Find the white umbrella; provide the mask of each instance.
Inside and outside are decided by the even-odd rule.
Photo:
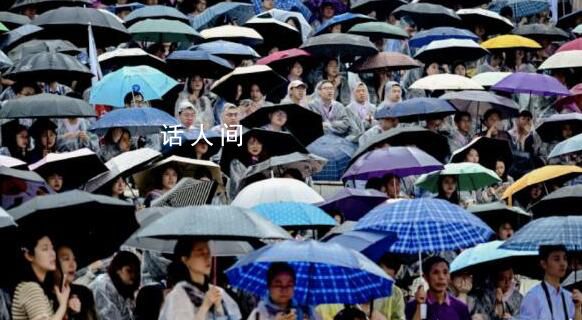
[[[485,72],[477,74],[471,79],[478,83],[484,87],[490,87],[494,85],[505,78],[506,77],[512,74],[511,72]]]
[[[473,80],[469,78],[458,75],[450,74],[438,74],[434,75],[431,75],[420,79],[413,83],[408,89],[435,90],[484,90],[483,86]]]
[[[11,168],[15,168],[22,167],[22,169],[27,170],[28,168],[26,162],[19,160],[19,159],[8,156],[0,155],[0,166],[3,166]]]
[[[435,62],[450,63],[457,60],[464,61],[474,61],[488,54],[488,50],[482,47],[476,42],[470,39],[447,39],[443,40],[436,40],[432,41],[427,45],[422,47],[415,55],[415,59],[426,62]]]
[[[262,203],[275,202],[296,202],[312,204],[323,202],[324,198],[306,184],[298,180],[287,178],[271,178],[253,183],[242,189],[233,201],[231,205],[246,208],[251,208]]]
[[[566,51],[558,52],[552,55],[548,58],[540,65],[539,69],[542,70],[550,69],[573,68],[578,68],[582,67],[582,50],[570,50]]]
[[[254,46],[263,42],[263,37],[255,30],[251,28],[238,26],[226,25],[221,26],[202,30],[200,33],[201,36],[208,41],[221,40],[225,40],[239,43],[251,46]]]

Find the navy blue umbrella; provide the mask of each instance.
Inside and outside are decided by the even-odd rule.
[[[383,108],[377,111],[375,115],[376,119],[385,118],[397,118],[402,122],[415,122],[432,118],[442,118],[448,115],[454,114],[456,111],[454,107],[448,102],[446,100],[434,98],[414,98],[398,103],[389,108]]]
[[[226,23],[227,22],[236,22],[236,25],[241,25],[254,16],[255,12],[251,4],[236,2],[221,2],[208,8],[201,14],[191,19],[191,25],[194,29],[199,31],[205,29],[215,27]]]
[[[328,160],[328,161],[324,168],[317,174],[313,176],[313,180],[328,180],[335,181],[339,180],[350,162],[352,154],[356,151],[356,145],[340,137],[333,135],[324,135],[309,145],[307,149],[309,152],[324,158]]]
[[[419,48],[429,44],[431,42],[436,40],[459,39],[468,39],[476,41],[480,40],[477,35],[470,31],[463,29],[451,27],[437,27],[418,32],[409,40],[409,44],[411,47],[415,47]]]
[[[376,20],[366,15],[347,12],[339,15],[337,15],[328,20],[317,29],[314,35],[315,36],[329,32],[328,29],[336,25],[341,25],[342,32],[346,32],[353,26],[360,23],[375,21]]]
[[[201,50],[220,57],[227,59],[255,59],[260,58],[260,55],[252,48],[248,46],[241,44],[233,42],[221,40],[218,40],[205,43],[191,47],[189,50],[194,51]]]
[[[397,240],[397,236],[395,232],[373,231],[354,231],[352,230],[333,237],[326,242],[331,243],[337,243],[347,248],[355,250],[360,252],[369,258],[374,261],[378,261],[384,254],[388,252],[388,248]]]
[[[189,50],[179,50],[171,53],[166,59],[167,64],[170,66],[172,74],[179,77],[197,74],[204,78],[208,78],[217,79],[230,72],[234,69],[233,65],[226,60],[202,50],[193,51]]]
[[[331,197],[327,198],[325,202],[318,204],[320,208],[330,213],[339,212],[343,214],[346,220],[357,221],[369,211],[381,203],[387,201],[387,194],[372,189],[368,190],[364,190],[348,188],[343,188]]]

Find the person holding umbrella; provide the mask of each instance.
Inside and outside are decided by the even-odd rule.
[[[7,129],[2,132],[8,135],[3,138],[3,146],[0,150],[0,155],[9,156],[26,162],[30,156],[30,152],[29,148],[30,146],[29,133],[27,128],[16,121],[13,121],[3,125],[3,129]]]
[[[180,170],[177,167],[169,165],[171,166],[166,166],[161,170],[158,171],[159,177],[158,184],[158,188],[150,191],[147,195],[145,199],[144,203],[148,208],[152,201],[158,198],[173,188],[181,178]]]
[[[269,158],[268,151],[264,148],[264,144],[258,136],[251,135],[246,141],[245,146],[246,150],[240,158],[232,160],[229,165],[229,171],[231,182],[230,195],[233,199],[238,192],[242,181],[249,166],[255,165]]]
[[[47,119],[39,119],[31,126],[30,131],[32,135],[35,142],[35,148],[31,151],[30,156],[28,162],[30,164],[34,163],[42,159],[49,153],[57,153],[57,131],[56,133],[57,126],[51,121]]]
[[[488,138],[492,138],[506,141],[511,142],[511,137],[506,131],[502,130],[501,113],[497,110],[493,108],[484,113],[483,122],[486,128],[487,129],[478,134],[479,136],[483,136]]]
[[[457,205],[461,205],[461,202],[457,188],[457,179],[453,176],[441,175],[443,176],[439,176],[438,187],[438,193],[436,198],[445,200],[449,202]]]
[[[84,148],[88,148],[94,151],[98,151],[99,148],[98,137],[94,134],[87,132],[90,125],[89,121],[85,119],[74,117],[76,118],[66,118],[58,121],[58,126],[56,132],[59,138],[57,142],[57,149],[62,152],[73,151]]]
[[[477,297],[475,307],[475,314],[484,315],[489,317],[489,319],[506,319],[519,318],[520,307],[523,297],[520,293],[516,285],[515,276],[512,267],[507,264],[503,264],[495,268],[491,276],[491,284]]]
[[[132,147],[132,139],[131,134],[128,129],[116,127],[108,130],[107,133],[103,139],[103,143],[98,153],[99,156],[103,162],[106,162],[118,155],[124,152],[130,151]]]
[[[198,75],[192,75],[187,81],[182,92],[178,96],[175,106],[175,115],[178,116],[180,106],[182,105],[183,101],[187,101],[192,104],[197,115],[196,124],[203,124],[205,129],[210,129],[214,125],[215,119],[211,101],[205,90],[205,79]]]
[[[395,128],[398,126],[399,122],[398,118],[386,117],[377,117],[380,112],[376,111],[375,118],[377,120],[377,124],[373,126],[361,135],[358,141],[360,146],[367,145],[368,141],[381,134],[388,131],[393,128]]]

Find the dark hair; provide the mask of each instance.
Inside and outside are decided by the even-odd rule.
[[[180,261],[173,261],[168,265],[167,270],[166,287],[169,289],[173,288],[176,284],[180,282],[189,280],[190,276],[189,272],[186,266]]]
[[[389,183],[391,179],[397,179],[398,183],[400,183],[400,177],[397,176],[397,175],[390,173],[388,173],[382,177],[382,184],[385,185]]]
[[[450,267],[449,262],[445,259],[439,256],[433,256],[424,261],[422,265],[422,270],[425,275],[429,275],[431,271],[433,266],[439,263],[445,263],[448,269]]]
[[[34,89],[35,94],[36,94],[40,93],[40,89],[37,84],[36,84],[32,82],[23,82],[19,81],[15,83],[11,87],[14,93],[15,94],[19,94],[21,90],[22,91],[24,87],[30,87]]]
[[[112,180],[113,181],[108,182],[101,187],[94,191],[94,193],[104,195],[110,197],[112,196],[112,188],[119,178],[123,179],[122,177],[118,177]],[[128,198],[123,194],[122,194],[118,196],[120,200],[127,200]]]
[[[113,141],[113,133],[116,128],[110,128],[107,132],[103,139],[103,143],[106,145],[111,144],[117,144],[120,142],[117,142],[117,143]],[[122,130],[122,135],[120,136],[123,136],[123,134],[128,134],[131,139],[131,135],[130,131],[125,128],[122,127],[118,128]]]
[[[45,237],[49,237],[48,233],[37,230],[34,230],[22,235],[19,240],[19,246],[21,254],[20,257],[20,268],[17,270],[18,274],[18,282],[34,282],[40,285],[44,293],[49,299],[56,302],[56,298],[54,294],[54,286],[56,283],[56,272],[48,272],[45,278],[42,282],[37,277],[33,270],[30,262],[25,257],[26,253],[34,257],[36,247],[41,239]]]
[[[42,118],[35,121],[32,125],[29,130],[30,135],[34,138],[35,142],[35,147],[33,151],[37,154],[42,155],[43,148],[42,143],[42,134],[48,131],[52,131],[56,136],[57,134],[56,130],[57,126],[51,120]],[[55,144],[49,152],[56,152],[57,148],[57,142],[55,139]]]
[[[361,310],[356,308],[355,307],[346,305],[345,307],[334,316],[333,320],[350,320],[363,319],[361,320],[367,319],[367,317],[365,313]]]
[[[390,269],[398,271],[402,264],[402,259],[397,255],[390,253],[385,253],[380,259],[378,263],[380,265],[382,265]]]
[[[130,105],[134,99],[134,98],[138,96],[145,100],[143,96],[140,92],[134,91],[130,91],[132,92],[127,93],[124,98],[124,104],[126,105]]]
[[[177,176],[177,181],[179,181],[182,177],[183,176],[181,171],[180,168],[174,165],[170,164],[161,167],[156,170],[159,174],[158,176],[157,174],[157,179],[156,183],[157,187],[162,188],[162,184],[163,176],[164,172],[168,169],[172,169],[176,172]]]
[[[288,263],[282,262],[275,262],[270,265],[270,266],[267,272],[267,286],[270,287],[273,281],[276,276],[283,273],[288,274],[292,276],[294,283],[296,278],[295,271]]]
[[[454,116],[454,121],[455,123],[459,123],[464,117],[469,117],[467,118],[471,119],[471,114],[465,111],[459,111],[461,112],[456,112]]]
[[[504,17],[508,17],[513,18],[513,9],[509,6],[505,6],[500,9],[500,15]]]
[[[339,67],[341,72],[341,67],[339,63],[337,58],[331,57],[333,58],[329,58],[326,60],[324,60],[324,70],[323,68],[324,79],[326,79],[328,75],[327,72],[327,68],[328,64],[332,61],[335,61],[338,65],[338,69]],[[333,84],[331,81],[327,80],[327,81],[328,81]],[[326,81],[326,80],[322,80],[325,81]]]
[[[460,201],[459,202],[458,188],[459,188],[457,179],[455,179],[455,180],[457,184],[455,192],[449,197],[447,197],[445,193],[442,185],[445,178],[448,177],[455,177],[448,175],[450,176],[444,175],[440,175],[438,178],[437,187],[438,185],[438,194],[436,198],[448,201],[453,204],[459,205]]]
[[[133,297],[135,291],[139,288],[141,280],[140,269],[141,263],[138,257],[134,254],[128,251],[118,251],[113,258],[108,268],[107,272],[117,290],[119,294],[126,298]],[[134,269],[136,276],[135,282],[131,285],[124,284],[118,275],[117,272],[126,266],[130,266]]]
[[[136,320],[157,320],[164,300],[163,288],[158,285],[154,284],[145,286],[140,289],[137,295],[134,315]]]
[[[546,261],[553,252],[558,252],[556,251],[568,253],[567,248],[563,245],[542,245],[540,246],[539,247],[539,259],[542,260]]]
[[[483,118],[484,121],[487,121],[489,117],[493,116],[492,115],[496,114],[500,117],[501,117],[501,113],[496,109],[492,108],[488,110],[487,110],[484,115]]]
[[[294,179],[304,182],[304,179],[302,174],[301,171],[295,168],[288,168],[283,172],[283,176],[288,175],[289,175]]]
[[[248,138],[244,139],[244,146],[245,150],[243,158],[238,160],[242,160],[243,164],[247,165],[247,166],[252,164],[252,157],[248,151],[247,147],[248,143],[252,138],[256,139],[260,144],[261,142],[262,148],[261,152],[258,156],[258,162],[260,162],[264,161],[269,158],[264,141],[262,141],[260,137],[250,134],[252,135],[248,135]]]
[[[154,55],[159,51],[165,51],[163,44],[159,43],[153,43],[147,47],[145,51],[150,54]]]
[[[372,189],[376,190],[381,191],[382,188],[384,184],[384,182],[382,178],[371,178],[366,182],[365,189]]]
[[[331,217],[334,218],[337,216],[341,217],[340,218],[340,224],[343,224],[345,221],[345,217],[343,213],[341,211],[337,210],[333,210],[330,214]]]
[[[531,112],[527,110],[524,110],[520,111],[520,112],[518,116],[521,117],[529,117],[530,119],[534,117],[533,116]]]
[[[206,167],[200,167],[198,168],[197,168],[193,175],[193,178],[199,180],[200,180],[205,177],[211,179],[209,180],[213,180],[213,177],[211,171]]]
[[[3,135],[5,135],[3,140],[3,144],[9,151],[11,156],[26,162],[28,152],[28,148],[30,144],[30,137],[28,141],[27,146],[24,150],[18,147],[16,140],[17,135],[24,131],[29,131],[26,127],[20,124],[16,121],[17,122],[11,122],[3,125],[7,127],[6,130],[2,130]]]
[[[496,159],[494,164],[496,167],[498,161],[499,162],[503,162],[505,166],[505,169],[501,177],[499,178],[503,181],[501,182],[507,182],[508,177],[508,173],[509,169],[506,162],[502,157]]]

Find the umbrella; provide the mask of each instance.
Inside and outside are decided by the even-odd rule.
[[[330,227],[335,225],[335,220],[324,211],[314,205],[296,202],[273,202],[271,203],[264,203],[251,208],[256,212],[273,223],[289,230],[294,230],[315,229],[319,227]]]
[[[254,66],[242,67],[238,67],[231,72],[213,83],[211,90],[213,92],[229,101],[231,101],[236,93],[239,85],[249,86],[256,83],[267,95],[272,89],[285,83],[285,79],[280,76],[269,67],[264,65],[252,65]]]
[[[178,207],[199,206],[211,203],[216,193],[217,182],[211,181],[199,180],[187,177],[186,177],[176,183],[176,185],[162,195],[151,202],[151,207],[172,207],[176,208]]]
[[[582,150],[582,133],[561,142],[554,147],[548,157],[549,158],[554,158],[559,157],[566,154],[578,152]]]
[[[484,87],[490,87],[499,82],[503,79],[513,73],[509,72],[484,72],[476,75],[472,77],[472,81],[473,80],[478,83]]]
[[[582,238],[582,216],[567,216],[565,217],[550,217],[537,219],[530,222],[517,232],[499,248],[506,249],[524,251],[538,251],[540,246],[551,245],[562,245],[566,247],[568,251],[579,251],[582,249],[580,245]]]
[[[267,11],[266,11],[259,14],[255,17],[260,17],[273,18],[281,22],[286,22],[290,19],[294,19],[299,22],[299,26],[296,26],[300,32],[303,42],[307,40],[307,39],[312,33],[312,27],[306,19],[301,13],[288,11],[277,9],[272,9]]]
[[[381,52],[374,55],[356,60],[352,65],[349,70],[355,72],[372,72],[378,70],[387,70],[391,71],[406,70],[421,67],[421,64],[416,61],[409,56],[404,54],[393,52]]]
[[[554,106],[557,111],[561,112],[565,109],[572,109],[576,110],[577,106],[575,101],[581,97],[582,97],[582,83],[580,83],[570,88],[569,92],[570,90],[571,95],[564,97],[559,98],[558,100],[554,102]]]
[[[0,38],[0,46],[4,51],[8,51],[22,43],[26,42],[39,36],[44,30],[43,28],[34,25],[28,24],[19,27],[1,35]]]
[[[131,92],[138,92],[143,95],[145,101],[154,100],[160,98],[179,83],[174,80],[163,73],[149,66],[136,66],[134,67],[124,67],[114,72],[108,74],[95,84],[92,88],[89,102],[93,104],[103,104],[118,107],[123,107],[125,96]]]
[[[134,212],[135,208],[132,204],[125,201],[104,196],[92,194],[77,190],[37,197],[9,211],[21,230],[39,230],[50,233],[51,239],[57,243],[72,245],[76,253],[77,264],[84,266],[96,260],[108,257],[118,250],[120,246],[138,227]]]
[[[578,68],[582,68],[582,50],[569,50],[555,53],[549,57],[539,66],[539,70],[557,69]]]
[[[5,26],[11,30],[15,29],[21,26],[29,24],[31,20],[26,16],[25,15],[17,14],[10,12],[2,11],[4,12],[0,12],[0,22],[4,24]]]
[[[40,13],[49,10],[56,9],[62,7],[76,7],[91,6],[91,0],[18,0],[11,6],[10,11],[16,12],[20,12],[28,7],[33,7],[36,11]]]
[[[531,16],[549,9],[549,3],[544,0],[530,0],[526,1],[518,0],[496,0],[491,4],[489,9],[498,12],[504,7],[507,6],[512,9],[514,19],[518,20],[523,17]]]
[[[81,47],[88,47],[88,27],[91,26],[97,47],[104,47],[110,45],[116,45],[129,39],[129,35],[126,28],[123,25],[113,14],[90,8],[69,8],[65,7],[45,12],[34,19],[31,23],[45,29],[48,34],[55,35],[58,39],[68,40]]]
[[[0,71],[5,71],[13,65],[13,63],[1,50],[0,52]]]
[[[122,153],[104,163],[108,170],[90,180],[85,185],[83,190],[94,193],[101,188],[120,177],[124,178],[140,170],[162,155],[159,152],[149,148],[142,148]]]
[[[322,120],[320,115],[314,112],[295,104],[285,104],[283,105],[275,105],[263,107],[244,118],[240,123],[247,128],[256,128],[265,126],[270,124],[270,114],[277,111],[284,111],[287,115],[287,121],[284,127],[299,140],[304,145],[308,145],[323,135]]]
[[[338,244],[344,247],[360,252],[373,261],[379,261],[387,251],[387,250],[396,240],[396,234],[392,232],[366,231],[348,231],[326,239],[325,242]]]
[[[227,25],[202,30],[200,34],[206,41],[225,40],[250,46],[255,46],[263,43],[263,38],[258,32],[253,29],[246,27],[235,26]]]
[[[342,14],[337,15],[328,20],[319,27],[313,35],[316,36],[330,32],[329,29],[337,25],[341,25],[342,32],[346,32],[353,26],[362,23],[376,20],[366,15],[347,12]]]
[[[436,62],[443,63],[447,63],[451,64],[456,61],[474,61],[488,54],[488,51],[472,40],[466,39],[449,39],[445,40],[436,40],[418,50],[414,57],[419,60],[428,63]]]
[[[35,172],[31,171],[28,171],[28,167],[25,166],[22,170],[14,168],[10,168],[5,166],[0,166],[0,200],[2,208],[7,209],[15,206],[34,198],[39,194],[53,193],[52,189],[46,185],[45,180]]]
[[[348,188],[342,188],[332,196],[326,199],[325,202],[318,204],[320,208],[331,214],[339,212],[344,216],[346,220],[353,221],[357,221],[372,209],[387,200],[386,194],[372,189],[364,190]]]
[[[457,190],[462,191],[469,191],[478,190],[499,182],[501,181],[495,172],[480,165],[481,164],[469,163],[453,163],[451,164],[446,164],[442,170],[435,172],[422,175],[416,180],[415,185],[434,193],[438,193],[439,187],[439,181],[441,177],[448,176],[455,176],[457,183]]]
[[[461,20],[459,16],[452,10],[441,5],[426,3],[409,3],[399,7],[391,13],[397,18],[400,18],[406,16],[410,17],[421,29],[429,29],[433,27],[446,26],[455,26],[460,24]]]
[[[19,159],[8,156],[2,155],[0,155],[0,166],[4,166],[4,167],[17,169],[22,170],[26,170],[28,169],[28,165],[23,161]]]
[[[172,117],[167,113],[151,107],[144,107],[142,108],[125,108],[112,111],[108,113],[92,124],[89,130],[98,134],[102,135],[106,134],[109,129],[121,127],[129,130],[132,136],[140,136],[152,134],[159,134],[166,128],[176,127],[180,125],[176,118]]]
[[[8,214],[4,209],[0,208],[0,229],[12,226],[16,226],[16,225],[11,215]]]
[[[467,210],[477,216],[494,230],[498,230],[500,226],[506,223],[510,223],[512,227],[516,230],[527,223],[532,220],[531,214],[518,207],[509,207],[503,202],[500,201],[491,203],[471,205],[467,207]]]
[[[358,252],[344,247],[338,244],[322,243],[312,240],[305,241],[285,241],[264,247],[240,259],[236,264],[226,271],[229,281],[233,286],[253,293],[258,296],[264,296],[268,293],[267,280],[267,272],[271,263],[280,262],[289,263],[295,271],[294,299],[301,305],[314,305],[334,303],[351,304],[366,303],[376,298],[384,297],[391,294],[393,280],[374,263]]]
[[[436,74],[427,76],[416,81],[408,89],[415,89],[432,90],[430,91],[439,90],[483,90],[484,88],[479,84],[471,79],[462,76],[451,74]]]
[[[454,106],[458,111],[469,112],[474,119],[481,119],[487,111],[491,109],[498,110],[505,117],[509,118],[516,117],[519,113],[519,105],[514,100],[501,96],[495,94],[491,92],[485,91],[465,90],[467,91],[452,92],[446,93],[438,98],[446,100]]]
[[[202,30],[214,27],[219,25],[226,21],[234,22],[237,25],[241,25],[254,16],[254,10],[252,5],[247,3],[233,2],[220,2],[208,8],[198,15],[192,18],[190,22],[192,27],[197,30]]]
[[[541,183],[553,182],[559,185],[582,174],[582,168],[577,166],[565,165],[548,165],[531,171],[516,181],[506,189],[503,195],[503,199],[508,198],[509,204],[511,204],[513,195],[527,187]]]
[[[362,155],[367,152],[373,150],[386,144],[390,146],[415,146],[420,149],[439,160],[443,161],[450,154],[448,139],[440,134],[424,128],[416,126],[410,126],[408,127],[399,127],[391,129],[373,137],[367,141],[365,145],[360,145],[352,157],[352,163]]]
[[[106,52],[98,56],[98,62],[103,69],[117,70],[126,66],[135,66],[146,65],[159,70],[163,70],[167,69],[166,63],[161,59],[139,48],[120,49],[122,48],[107,52]]]
[[[318,57],[326,57],[346,59],[350,59],[359,56],[370,56],[379,52],[367,37],[357,35],[337,33],[330,33],[309,38],[301,47],[301,48]]]
[[[425,46],[429,44],[433,41],[440,40],[459,39],[463,39],[477,41],[479,40],[479,37],[472,32],[467,30],[458,28],[450,27],[436,27],[427,30],[423,30],[415,34],[409,41],[410,46],[419,48]]]
[[[195,73],[205,78],[210,78],[215,79],[223,76],[228,73],[233,71],[234,67],[231,63],[224,59],[204,51],[177,50],[171,53],[166,59],[166,61],[171,69],[171,73],[180,77],[187,77]]]
[[[518,35],[501,35],[496,37],[489,39],[481,43],[481,46],[489,50],[517,49],[542,49],[541,45],[537,42],[531,39]]]
[[[582,185],[565,186],[552,192],[544,197],[530,208],[536,218],[550,216],[580,215],[581,211],[579,205],[582,195]]]
[[[570,37],[568,33],[564,31],[557,27],[549,25],[538,23],[522,25],[514,29],[512,33],[534,39],[538,40],[561,41],[568,40]]]
[[[559,17],[558,22],[557,20],[556,26],[563,29],[575,28],[577,25],[578,20],[582,15],[582,9],[578,10],[570,13]]]
[[[413,98],[396,104],[389,108],[383,108],[377,111],[374,117],[378,119],[385,118],[397,118],[402,122],[421,122],[419,121],[435,118],[443,118],[456,112],[450,103],[444,100],[435,98]]]
[[[231,203],[232,206],[247,208],[251,208],[260,204],[274,202],[298,202],[302,203],[315,204],[323,201],[323,198],[315,191],[306,184],[295,179],[287,178],[271,178],[265,180],[259,181],[251,184],[242,189]]]
[[[60,81],[90,79],[93,75],[90,70],[73,57],[62,53],[52,52],[42,52],[24,58],[13,65],[3,76],[16,81],[25,81],[29,80],[40,81],[51,81],[58,80]]]
[[[134,10],[126,16],[124,20],[124,24],[128,27],[132,26],[138,22],[149,19],[171,20],[189,24],[190,22],[189,18],[181,12],[175,8],[163,5],[150,5]]]
[[[189,42],[198,41],[202,39],[201,35],[197,33],[194,29],[187,24],[183,22],[175,20],[159,19],[148,19],[137,22],[128,28],[129,33],[131,33],[134,40],[146,42],[156,42],[160,43],[167,42]]]
[[[507,141],[484,137],[477,137],[464,147],[454,151],[450,159],[450,163],[456,163],[465,162],[466,154],[472,149],[478,150],[479,158],[479,163],[487,168],[495,168],[496,159],[502,158],[508,168],[512,161],[512,152],[509,144]]]
[[[28,56],[33,55],[37,53],[54,51],[71,55],[75,56],[81,53],[81,50],[75,46],[71,42],[64,40],[35,40],[37,39],[28,41],[17,46],[13,49],[8,52],[8,56],[14,61],[20,60]]]
[[[107,167],[103,164],[97,155],[92,151],[86,148],[83,148],[75,151],[59,153],[49,153],[42,159],[35,163],[30,165],[29,168],[46,178],[52,174],[57,174],[62,175],[65,189],[70,189],[78,187],[86,182],[91,178],[106,171]]]
[[[562,134],[562,128],[567,125],[571,128],[573,135],[577,135],[582,133],[582,114],[574,113],[567,113],[563,114],[555,114],[543,119],[542,123],[536,128],[536,131],[544,142],[550,143],[556,141],[561,141],[565,139]]]
[[[577,39],[569,41],[561,45],[556,51],[556,52],[560,52],[574,50],[582,50],[582,38],[577,38]]]
[[[568,96],[570,93],[567,88],[563,85],[555,78],[548,75],[534,73],[516,72],[506,77],[491,88],[492,90],[516,93],[526,93],[545,96],[562,95]]]
[[[250,166],[245,173],[244,178],[248,178],[257,174],[263,174],[264,177],[269,177],[273,175],[280,176],[284,174],[285,170],[290,169],[295,169],[299,170],[304,178],[309,177],[321,171],[327,162],[327,160],[313,154],[304,154],[297,152],[280,156],[271,157],[268,159],[255,165]]]
[[[364,14],[368,14],[374,11],[378,15],[382,14],[388,15],[398,7],[407,3],[405,0],[392,0],[388,1],[380,0],[358,0],[350,2],[351,6],[350,11]]]
[[[347,32],[353,34],[364,36],[367,36],[371,38],[400,39],[408,39],[409,35],[401,28],[390,24],[385,22],[365,22],[357,24],[350,28]]]
[[[497,266],[509,263],[517,267],[523,266],[527,264],[536,266],[535,261],[538,257],[538,250],[524,251],[501,249],[500,247],[505,241],[496,240],[480,244],[472,248],[467,249],[463,251],[452,261],[450,271],[451,273],[462,272],[471,272],[475,274],[479,271],[484,271],[493,269]]]
[[[463,24],[471,29],[475,26],[483,26],[488,34],[505,34],[512,30],[514,27],[513,23],[508,19],[493,11],[487,10],[480,8],[471,8],[469,9],[461,9],[456,12],[463,22]]]
[[[388,250],[393,253],[410,254],[416,254],[422,252],[438,252],[464,249],[486,241],[493,235],[493,231],[484,223],[475,216],[461,207],[450,203],[446,200],[427,198],[405,200],[381,205],[375,208],[362,218],[354,229],[358,231],[389,231],[397,233],[397,240]]]
[[[257,64],[267,65],[276,70],[281,69],[295,62],[295,61],[307,59],[311,56],[306,50],[296,48],[280,51],[275,52],[267,56],[257,60]]]
[[[368,180],[372,178],[381,178],[387,174],[393,174],[399,177],[404,177],[412,175],[417,175],[443,169],[442,164],[432,157],[419,149],[412,147],[390,147],[385,149],[377,149],[369,152],[363,155],[354,162],[348,169],[342,178],[343,181],[350,180]]]
[[[573,33],[577,35],[582,35],[582,24],[579,25],[575,28],[572,30],[572,34]]]
[[[39,95],[28,96],[17,99],[12,99],[7,101],[0,110],[0,118],[18,119],[19,118],[37,118],[41,117],[56,118],[87,117],[96,117],[94,108],[84,100],[52,94],[37,94]]]
[[[132,2],[130,3],[120,4],[118,3],[107,6],[105,9],[113,14],[117,15],[120,13],[125,11],[130,13],[138,9],[144,8],[145,6],[144,4],[137,2]]]
[[[284,22],[271,18],[260,18],[256,17],[247,21],[244,26],[254,29],[261,35],[264,40],[263,48],[267,50],[271,49],[272,47],[276,47],[279,49],[297,48],[303,41],[300,33],[296,28]]]
[[[356,149],[356,145],[338,136],[332,134],[328,134],[321,137],[312,143],[307,147],[308,151],[329,160],[320,173],[313,176],[313,180],[335,181],[339,180],[347,167],[352,155]]]
[[[561,286],[567,289],[567,290],[571,290],[579,288],[580,284],[580,281],[582,281],[582,270],[578,270],[576,271],[572,271],[562,282]]]
[[[208,42],[191,47],[189,50],[200,50],[221,57],[225,59],[253,59],[260,58],[260,55],[252,48],[246,45],[241,44],[233,42],[221,40],[216,41]]]

